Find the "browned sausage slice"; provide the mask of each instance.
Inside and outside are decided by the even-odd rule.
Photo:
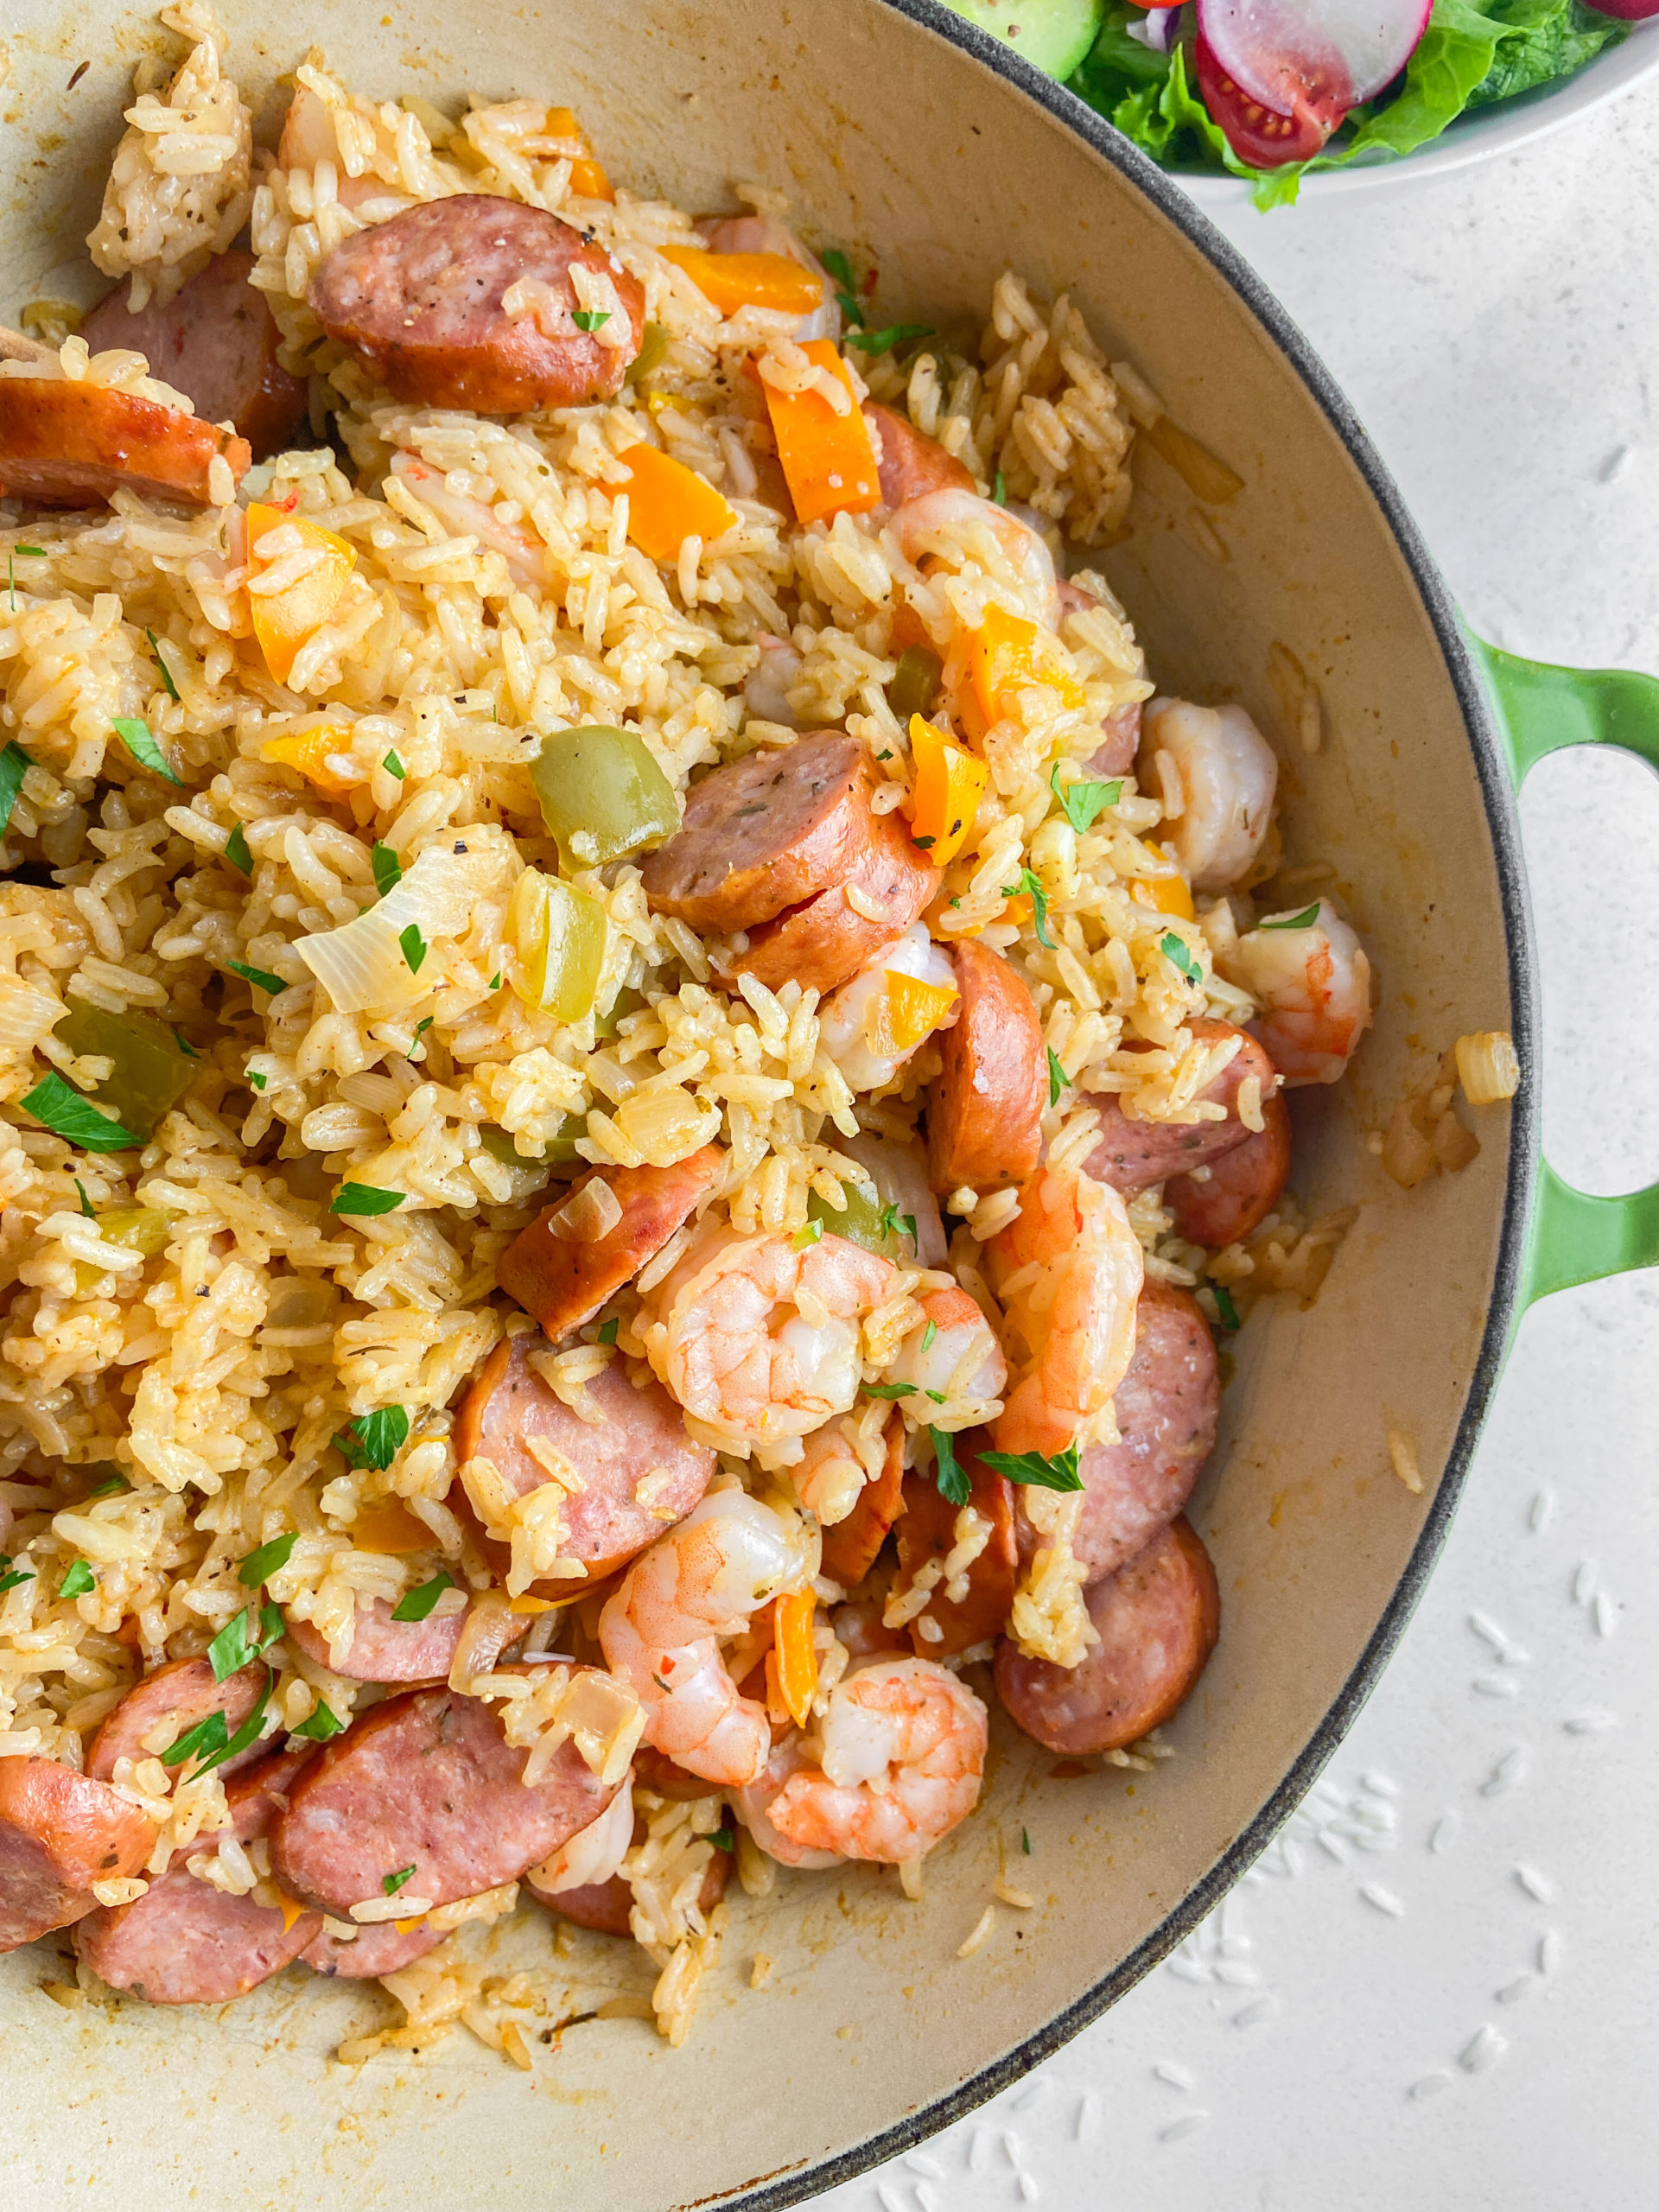
[[[0,1758],[0,1953],[79,1920],[96,1909],[93,1883],[138,1875],[156,1841],[157,1829],[149,1817],[100,1781],[42,1757]]]
[[[213,424],[231,421],[257,461],[286,446],[307,416],[306,385],[283,367],[276,355],[280,337],[265,296],[248,283],[255,257],[240,248],[216,255],[165,307],[155,300],[135,315],[127,306],[129,287],[119,287],[88,315],[80,333],[94,353],[108,348],[132,349],[144,354],[151,374],[191,398],[200,420]]]
[[[77,1952],[103,1980],[156,2005],[221,2004],[240,1997],[291,1962],[321,1930],[321,1915],[261,1905],[253,1896],[234,1896],[192,1874],[180,1859],[153,1881],[145,1895],[126,1906],[99,1910],[78,1924]],[[236,1840],[245,1845],[264,1834],[287,1802],[289,1788],[314,1754],[308,1746],[296,1752],[278,1751],[231,1783],[226,1790]],[[194,1849],[212,1851],[214,1836],[204,1834]]]
[[[861,1490],[851,1512],[842,1521],[824,1528],[822,1533],[822,1573],[849,1591],[861,1582],[873,1566],[891,1529],[905,1508],[903,1480],[904,1426],[895,1412],[885,1435],[886,1451],[881,1472]]]
[[[700,1501],[716,1468],[716,1453],[687,1435],[683,1410],[656,1380],[636,1390],[621,1365],[613,1362],[585,1385],[588,1403],[604,1417],[599,1422],[586,1422],[560,1399],[530,1363],[531,1352],[547,1350],[544,1341],[528,1332],[499,1345],[464,1400],[456,1427],[456,1449],[461,1463],[480,1454],[493,1462],[518,1496],[524,1496],[552,1479],[550,1469],[531,1451],[531,1440],[537,1440],[569,1463],[582,1484],[563,1502],[564,1555],[587,1564],[590,1580],[607,1573],[652,1542]]]
[[[105,501],[118,488],[164,500],[205,505],[210,502],[209,468],[215,457],[224,456],[234,480],[239,480],[252,461],[246,442],[181,410],[113,387],[58,379],[0,377],[0,491],[21,500],[49,506],[82,506]]]
[[[565,1741],[533,1788],[521,1782],[528,1753],[508,1745],[498,1718],[487,1705],[444,1688],[409,1693],[376,1707],[331,1744],[296,1784],[289,1807],[272,1829],[270,1855],[274,1878],[289,1895],[346,1921],[352,1904],[383,1897],[385,1878],[413,1866],[404,1885],[410,1897],[444,1904],[515,1880],[599,1815],[615,1791],[591,1772],[571,1740]]]
[[[1133,770],[1140,745],[1142,709],[1137,702],[1111,710],[1101,721],[1103,741],[1088,760],[1088,768],[1094,776],[1108,779],[1128,776]]]
[[[371,1979],[395,1973],[432,1949],[443,1939],[443,1933],[423,1920],[414,1928],[400,1929],[394,1922],[364,1926],[355,1938],[338,1938],[324,1929],[301,1952],[302,1961],[314,1971],[331,1978]]]
[[[936,895],[943,877],[912,840],[898,815],[874,817],[866,847],[843,882],[748,933],[747,946],[732,961],[733,973],[747,973],[773,991],[791,979],[824,996],[857,973],[913,923]]]
[[[1249,1236],[1276,1205],[1289,1177],[1292,1125],[1283,1095],[1275,1093],[1262,1103],[1263,1130],[1247,1134],[1243,1142],[1209,1165],[1204,1180],[1185,1173],[1169,1179],[1164,1195],[1179,1235],[1192,1243],[1216,1250]]]
[[[1184,1700],[1200,1675],[1219,1634],[1220,1604],[1214,1569],[1202,1542],[1185,1518],[1178,1518],[1138,1554],[1087,1592],[1089,1613],[1100,1638],[1074,1670],[1021,1656],[1011,1640],[1001,1644],[994,1664],[996,1688],[1009,1715],[1024,1732],[1054,1752],[1082,1756],[1127,1746],[1166,1719]]]
[[[90,1745],[86,1762],[87,1774],[105,1782],[112,1777],[118,1758],[127,1757],[137,1760],[156,1756],[216,1710],[224,1713],[228,1733],[233,1736],[251,1714],[265,1687],[265,1670],[257,1664],[246,1667],[217,1682],[208,1659],[200,1656],[165,1662],[135,1685],[105,1719]],[[257,1741],[219,1764],[216,1770],[225,1779],[269,1753],[269,1741]]]
[[[854,1659],[912,1656],[906,1629],[889,1629],[884,1624],[884,1604],[874,1601],[860,1601],[836,1606],[830,1617],[836,1637]]]
[[[867,401],[861,412],[879,430],[881,449],[879,471],[881,500],[886,506],[895,509],[907,500],[938,490],[957,487],[972,493],[976,485],[970,471],[938,441],[918,429],[906,416],[880,403]]]
[[[1186,1025],[1194,1039],[1211,1044],[1236,1035],[1243,1040],[1231,1061],[1200,1096],[1201,1102],[1223,1104],[1227,1109],[1226,1120],[1182,1123],[1133,1121],[1124,1115],[1115,1095],[1089,1095],[1086,1101],[1100,1110],[1100,1140],[1084,1164],[1086,1172],[1128,1197],[1193,1166],[1210,1165],[1245,1141],[1251,1134],[1236,1116],[1237,1091],[1248,1077],[1256,1077],[1263,1101],[1276,1094],[1278,1079],[1267,1053],[1255,1039],[1229,1023],[1196,1017]]]
[[[725,1154],[710,1144],[671,1166],[596,1167],[512,1242],[496,1263],[499,1284],[539,1321],[547,1337],[555,1343],[597,1313],[613,1294],[631,1281],[678,1230],[718,1180],[725,1166]],[[594,1242],[580,1242],[567,1224],[566,1209],[581,1191],[594,1183],[602,1184],[622,1211],[613,1227]]]
[[[526,1884],[531,1893],[554,1913],[576,1925],[600,1933],[620,1936],[630,1936],[633,1896],[630,1886],[620,1873],[604,1883],[583,1885],[556,1892],[544,1891],[531,1879]],[[704,1872],[696,1899],[698,1909],[706,1918],[723,1896],[729,1877],[733,1853],[716,1847]],[[704,1783],[699,1795],[708,1796],[709,1785]],[[636,1831],[636,1841],[644,1827],[641,1822]]]
[[[289,1619],[286,1626],[289,1640],[309,1657],[349,1680],[391,1684],[442,1681],[448,1675],[469,1617],[467,1609],[418,1622],[397,1622],[390,1602],[376,1598],[367,1607],[359,1604],[354,1618],[351,1642],[337,1665],[330,1656],[330,1643],[310,1622]],[[519,1634],[528,1627],[528,1621],[520,1624]]]
[[[865,746],[840,731],[822,730],[806,734],[787,749],[753,753],[704,777],[688,792],[681,830],[646,857],[641,874],[651,906],[707,934],[753,929],[831,887],[842,885],[871,841],[874,768]]]
[[[1135,1353],[1113,1402],[1121,1440],[1091,1446],[1084,1452],[1078,1470],[1086,1489],[1079,1525],[1072,1541],[1073,1554],[1086,1567],[1090,1584],[1112,1573],[1137,1553],[1181,1510],[1214,1444],[1219,1409],[1219,1379],[1212,1336],[1197,1302],[1184,1291],[1147,1280],[1137,1304]],[[1019,1535],[1022,1561],[1039,1542],[1021,1507]]]
[[[419,205],[342,240],[325,254],[310,283],[309,302],[328,334],[346,345],[393,397],[414,404],[495,414],[579,405],[614,395],[639,346],[644,323],[644,289],[596,243],[543,210],[496,196],[462,194]],[[619,350],[581,328],[572,316],[583,307],[570,277],[574,265],[610,280],[630,321],[629,344]],[[523,278],[540,282],[553,296],[537,313],[510,317],[503,307],[504,294]],[[551,337],[541,327],[550,312],[559,321]]]
[[[1025,1182],[1036,1169],[1041,1146],[1040,1117],[1047,1094],[1041,1027],[1029,989],[1001,955],[969,939],[951,946],[962,1007],[958,1020],[939,1039],[942,1070],[929,1096],[926,1117],[930,1176],[936,1192],[945,1193],[964,1185],[981,1191]]]
[[[953,1655],[999,1636],[1005,1629],[1014,1594],[1018,1565],[1013,1484],[985,1465],[979,1452],[992,1441],[988,1429],[964,1431],[954,1440],[957,1461],[970,1482],[969,1505],[990,1524],[988,1543],[966,1569],[967,1590],[960,1599],[950,1598],[946,1583],[938,1584],[910,1629],[915,1650],[919,1656],[936,1658]],[[906,1586],[930,1560],[944,1559],[955,1546],[958,1509],[943,1496],[931,1473],[913,1471],[906,1484],[906,1510],[899,1525],[898,1545],[900,1574]],[[929,1636],[923,1624],[937,1626],[943,1636]]]

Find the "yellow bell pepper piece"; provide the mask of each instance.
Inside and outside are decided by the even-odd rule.
[[[429,1549],[433,1542],[433,1532],[396,1496],[389,1496],[360,1507],[350,1526],[351,1541],[357,1550],[390,1555],[404,1555]]]
[[[664,258],[682,270],[724,317],[751,305],[804,316],[812,313],[823,304],[823,280],[788,256],[771,253],[720,253],[686,245],[670,245],[660,249]]]
[[[971,831],[979,803],[989,779],[988,766],[952,743],[934,724],[913,714],[909,725],[914,778],[910,811],[912,838],[939,867],[955,856]]]
[[[769,1701],[782,1705],[798,1728],[806,1726],[817,1683],[817,1668],[813,1640],[815,1593],[809,1590],[780,1597],[776,1602],[775,1644],[767,1656],[766,1671]]]
[[[685,537],[695,535],[707,543],[735,525],[736,514],[719,492],[697,473],[656,448],[642,442],[626,449],[620,458],[630,473],[625,486],[629,502],[628,539],[654,561],[671,562],[677,558]]]
[[[606,951],[607,923],[604,908],[598,900],[572,885],[528,868],[515,887],[507,919],[507,936],[518,957],[510,973],[511,986],[525,1004],[551,1013],[558,1020],[575,1023],[590,1012],[594,1003]]]
[[[253,630],[270,675],[279,683],[287,683],[300,650],[332,615],[357,561],[356,552],[345,540],[310,521],[273,506],[255,503],[247,508],[246,530],[250,608]],[[285,588],[264,593],[257,588],[263,577],[296,549],[287,533],[297,532],[301,549],[319,552],[323,556]],[[275,550],[264,550],[280,531]]]
[[[350,758],[350,731],[344,725],[326,723],[303,731],[284,733],[266,741],[261,747],[262,760],[296,769],[328,798],[344,797],[353,786],[353,779],[345,777],[329,764],[335,755]]]
[[[953,985],[935,985],[902,973],[889,972],[885,980],[885,992],[872,1005],[869,1029],[880,1033],[870,1039],[872,1049],[884,1057],[895,1057],[911,1052],[943,1021],[960,995]]]
[[[548,137],[577,140],[582,149],[581,156],[572,158],[570,188],[578,195],[614,203],[614,192],[601,165],[593,157],[591,143],[573,111],[564,106],[548,110],[545,128]]]
[[[1148,840],[1142,840],[1143,849],[1163,864],[1159,873],[1149,878],[1137,878],[1131,882],[1130,895],[1135,902],[1166,914],[1192,921],[1197,918],[1190,887],[1166,851]]]
[[[556,1609],[556,1601],[536,1598],[526,1593],[509,1599],[508,1612],[514,1616],[536,1616]]]
[[[1020,691],[1033,684],[1045,684],[1057,691],[1065,708],[1077,709],[1086,704],[1083,686],[1061,665],[1059,642],[1048,632],[993,603],[987,607],[981,626],[966,640],[969,690],[968,699],[974,712],[966,717],[970,735],[979,736],[995,721],[1017,715]]]
[[[863,512],[880,504],[879,473],[867,425],[855,397],[846,369],[831,341],[815,339],[802,347],[811,362],[836,378],[846,389],[851,403],[844,414],[838,413],[819,390],[785,393],[760,379],[779,461],[798,523],[803,524],[843,512]]]

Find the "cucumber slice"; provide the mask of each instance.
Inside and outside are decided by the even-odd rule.
[[[1069,76],[1093,47],[1103,18],[1105,0],[946,0],[947,6],[976,27],[995,35],[1035,67],[1061,81]]]

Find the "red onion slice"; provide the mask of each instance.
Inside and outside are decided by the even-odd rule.
[[[1247,94],[1281,115],[1308,107],[1344,111],[1379,92],[1403,68],[1426,29],[1433,0],[1197,0],[1198,27],[1224,70]]]

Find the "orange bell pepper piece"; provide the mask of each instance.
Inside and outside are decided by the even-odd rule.
[[[914,779],[910,810],[912,839],[941,867],[958,852],[969,833],[990,774],[988,765],[950,742],[936,725],[914,714],[909,724]]]
[[[261,757],[267,761],[295,768],[328,798],[344,798],[353,787],[353,779],[344,777],[330,766],[331,759],[337,755],[350,756],[350,733],[341,724],[323,724],[303,731],[281,734],[264,741],[261,747]],[[430,1531],[425,1531],[422,1541],[430,1544]]]
[[[1190,887],[1166,850],[1143,839],[1142,847],[1165,864],[1162,869],[1151,878],[1136,878],[1130,882],[1130,896],[1137,903],[1177,918],[1195,920],[1196,913]]]
[[[255,503],[246,510],[246,531],[250,609],[253,630],[270,672],[277,682],[286,683],[302,647],[330,617],[358,561],[356,552],[345,540],[317,524],[277,507]],[[297,532],[302,547],[320,552],[323,557],[283,590],[264,594],[253,588],[286,555],[263,550],[277,531]]]
[[[979,736],[995,722],[1017,714],[1019,692],[1038,683],[1056,690],[1066,709],[1080,709],[1085,702],[1083,687],[1059,664],[1058,640],[1033,622],[1010,613],[994,602],[987,607],[982,625],[965,641],[972,707],[977,710],[978,727],[972,726],[976,717],[967,716],[970,735]]]
[[[656,448],[642,442],[626,449],[620,458],[630,473],[626,488],[629,499],[628,538],[651,558],[663,563],[676,560],[685,537],[696,535],[706,543],[734,526],[738,518],[725,499],[697,473]]]
[[[614,203],[614,192],[601,165],[593,157],[591,143],[572,109],[558,107],[548,111],[545,129],[548,137],[576,140],[583,149],[580,156],[572,157],[570,188],[578,195]]]
[[[724,317],[751,305],[804,316],[811,314],[823,303],[823,280],[787,255],[769,253],[719,253],[688,245],[669,245],[660,249],[664,258],[682,270]]]
[[[780,462],[798,520],[803,524],[841,512],[861,512],[880,504],[879,473],[868,433],[843,364],[829,340],[814,340],[802,348],[814,365],[830,372],[846,388],[850,404],[846,414],[838,414],[823,394],[815,390],[795,393],[782,392],[760,379]]]
[[[873,1048],[887,1055],[910,1052],[942,1022],[960,995],[954,985],[936,985],[903,973],[889,972],[886,978],[883,999],[876,1002],[881,1015],[868,1026],[883,1033],[879,1041],[872,1038]]]
[[[816,1601],[814,1592],[809,1590],[780,1597],[776,1602],[775,1648],[767,1656],[766,1670],[769,1697],[786,1710],[798,1728],[806,1726],[817,1681],[817,1668],[813,1640],[813,1622]]]

